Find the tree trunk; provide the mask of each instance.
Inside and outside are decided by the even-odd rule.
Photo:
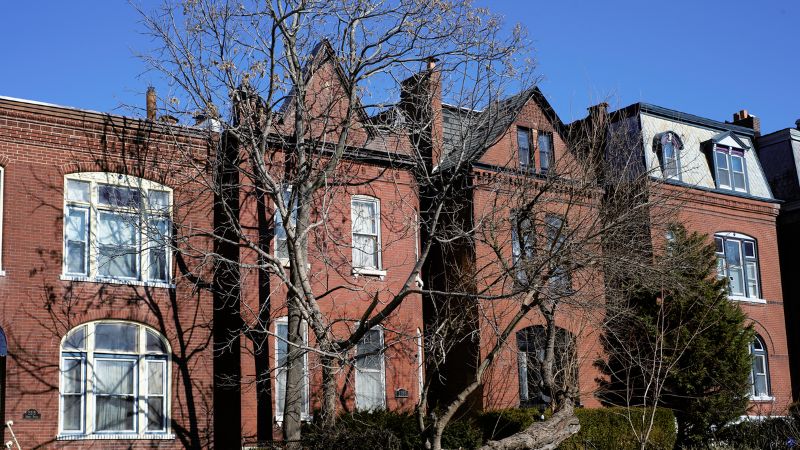
[[[305,351],[303,347],[304,343],[301,317],[296,298],[290,298],[288,305],[288,334],[287,338],[288,344],[284,410],[283,415],[283,437],[287,449],[299,449],[301,436],[301,417],[303,402],[303,389],[304,368],[303,360]]]
[[[323,427],[331,427],[336,424],[337,408],[337,394],[336,371],[334,358],[327,356],[321,357],[322,367],[323,400],[322,404],[321,413]]]
[[[480,450],[524,450],[528,449],[549,450],[554,450],[565,440],[579,431],[580,427],[578,419],[575,415],[571,401],[566,401],[562,407],[552,416],[544,422],[536,422],[524,430],[511,436],[498,441],[489,441]]]

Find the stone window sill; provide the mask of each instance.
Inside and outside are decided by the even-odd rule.
[[[172,289],[176,288],[175,284],[162,282],[131,280],[108,278],[95,278],[83,276],[65,275],[61,274],[60,279],[63,281],[71,281],[121,285],[138,286]]]
[[[56,437],[56,440],[64,441],[77,440],[172,440],[176,438],[174,434],[157,433],[145,434],[121,433],[119,434],[113,433],[107,434],[92,434],[88,435],[82,434],[61,434]]]
[[[379,277],[382,279],[387,275],[387,271],[378,269],[370,268],[360,268],[354,267],[352,270],[352,275],[357,276],[361,275],[366,276],[370,276]]]
[[[732,301],[736,301],[746,303],[761,304],[765,304],[767,303],[766,299],[756,298],[752,298],[741,296],[733,295],[729,295],[728,298]]]

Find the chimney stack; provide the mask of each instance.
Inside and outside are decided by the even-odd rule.
[[[156,93],[154,87],[150,86],[147,90],[146,97],[146,114],[147,120],[155,121],[156,117]]]
[[[756,135],[759,136],[760,134],[760,120],[757,116],[751,115],[747,110],[743,109],[733,114],[733,124],[735,125],[753,129]]]

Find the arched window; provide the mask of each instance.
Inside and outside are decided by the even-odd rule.
[[[554,348],[552,369],[554,374],[555,386],[547,387],[544,383],[544,375],[548,337],[547,329],[543,326],[531,326],[516,332],[518,352],[519,385],[520,405],[524,407],[536,407],[543,409],[552,403],[555,391],[577,387],[578,374],[577,357],[574,335],[561,328],[557,328],[553,337],[554,341]]]
[[[757,244],[753,238],[737,233],[725,233],[718,233],[714,236],[717,261],[717,274],[720,278],[727,277],[729,281],[728,287],[729,293],[732,297],[738,297],[744,300],[760,300],[759,270]]]
[[[69,279],[128,282],[169,283],[171,276],[171,257],[169,244],[171,237],[172,191],[163,185],[140,178],[115,173],[88,172],[66,175],[65,182],[63,278]]]
[[[665,178],[680,178],[680,151],[683,147],[682,141],[673,131],[667,131],[656,136],[656,147],[662,170],[662,173]]]
[[[163,336],[151,328],[136,323],[120,321],[97,321],[81,325],[73,329],[63,338],[61,346],[60,381],[60,436],[64,438],[79,438],[83,436],[110,436],[127,439],[145,438],[149,439],[170,438],[169,432],[170,366],[169,346]]]
[[[767,350],[763,340],[760,336],[756,335],[750,346],[750,352],[752,356],[752,364],[750,377],[752,398],[757,399],[770,398],[769,383],[769,372]]]

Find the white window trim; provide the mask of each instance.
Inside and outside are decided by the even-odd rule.
[[[86,208],[88,217],[87,244],[85,260],[87,275],[71,274],[66,272],[67,257],[66,242],[66,227],[64,221],[62,225],[62,274],[60,278],[63,281],[75,281],[163,288],[175,288],[173,270],[173,252],[170,246],[166,245],[166,265],[167,281],[149,280],[145,273],[149,268],[149,254],[146,235],[143,228],[149,224],[139,224],[136,231],[139,250],[137,257],[137,267],[140,278],[108,277],[99,275],[97,271],[97,220],[99,213],[105,208],[98,208],[99,201],[97,184],[107,184],[126,187],[133,187],[143,191],[142,195],[143,201],[147,197],[146,193],[152,190],[169,192],[169,207],[157,216],[166,218],[171,225],[173,216],[174,192],[172,188],[153,181],[133,176],[109,172],[80,172],[65,175],[63,182],[63,210],[65,214],[69,206]],[[90,198],[88,203],[79,201],[67,200],[67,180],[90,182],[89,194]]]
[[[355,400],[355,406],[357,410],[368,411],[386,409],[387,405],[386,374],[386,362],[384,344],[385,346],[384,331],[383,327],[378,325],[369,330],[378,330],[379,332],[381,351],[379,355],[380,357],[380,381],[383,394],[382,401],[382,405],[374,409],[364,409],[359,407],[358,402],[359,396],[356,387],[359,385],[357,379],[354,384]],[[357,378],[362,370],[366,372],[373,373],[378,372],[373,369],[364,370],[357,367],[357,362],[354,358],[355,377]],[[358,343],[356,346],[356,355],[358,350]]]
[[[275,368],[275,376],[273,377],[275,385],[273,392],[275,419],[276,423],[280,426],[283,421],[283,414],[278,414],[277,401],[278,397],[277,392],[277,382],[278,372],[282,369],[278,367],[278,346],[281,339],[277,330],[278,325],[287,325],[288,330],[288,316],[282,316],[274,320],[275,325],[274,334],[275,345],[274,343],[273,363]],[[308,351],[303,355],[304,373],[304,388],[306,397],[306,412],[301,412],[301,421],[309,421],[313,418],[310,413],[310,377],[308,363]],[[308,345],[308,327],[306,321],[303,321],[301,328],[303,335],[305,344]],[[288,341],[287,343],[287,352],[288,350]]]
[[[4,200],[5,168],[0,165],[0,276],[5,276],[6,274],[4,269],[2,257],[3,251],[3,222]]]
[[[153,328],[140,323],[121,320],[98,320],[85,323],[73,328],[62,337],[59,348],[59,381],[58,432],[55,440],[104,440],[113,439],[136,440],[165,440],[176,439],[171,429],[172,371],[171,347],[167,339],[159,332]],[[116,353],[120,355],[130,355],[130,359],[122,356],[122,360],[136,360],[135,395],[137,401],[135,423],[136,431],[94,431],[95,407],[96,399],[94,393],[95,377],[94,370],[89,374],[89,368],[96,359],[94,355],[95,338],[94,327],[100,323],[123,323],[137,326],[137,337],[139,349],[137,353]],[[147,357],[146,346],[148,329],[161,338],[166,350],[166,355],[158,354],[158,360],[163,361],[165,365],[164,380],[164,403],[165,427],[163,431],[147,431],[146,408],[141,404],[147,396],[146,392],[147,386],[139,380],[147,378]],[[61,393],[64,353],[82,353],[83,374],[81,430],[63,430],[63,397]],[[84,350],[63,350],[65,339],[78,327],[85,327]]]
[[[382,255],[382,227],[380,199],[376,197],[365,195],[352,195],[351,200],[351,255],[352,275],[357,276],[361,275],[370,276],[385,277],[387,273],[383,266]],[[355,261],[354,255],[355,249],[353,242],[353,237],[355,233],[353,229],[352,217],[353,205],[354,201],[368,202],[372,202],[376,205],[377,235],[377,261],[378,267],[374,268],[366,267],[358,267],[354,265]]]
[[[718,237],[735,239],[741,241],[749,241],[754,242],[756,254],[756,264],[758,288],[759,297],[749,297],[740,295],[736,295],[728,293],[728,299],[733,301],[756,304],[766,304],[767,300],[763,298],[760,268],[761,270],[760,257],[760,251],[758,248],[758,241],[751,236],[735,232],[717,232],[712,235],[712,238]],[[747,281],[746,274],[744,269],[746,261],[742,249],[742,259],[743,277],[745,293],[747,292]]]
[[[720,147],[715,144],[712,150],[713,152],[713,158],[714,168],[718,186],[723,189],[735,192],[749,193],[749,183],[746,163],[746,159],[744,155],[745,151],[742,149],[735,147],[728,147],[724,146]],[[731,156],[735,156],[741,158],[743,171],[742,173],[744,180],[744,188],[738,188],[734,187],[733,175],[734,171],[731,162]],[[727,170],[729,174],[729,184],[723,184],[719,176],[718,167],[716,157],[716,153],[724,154],[727,162]],[[743,153],[741,155],[730,155],[732,150]]]

